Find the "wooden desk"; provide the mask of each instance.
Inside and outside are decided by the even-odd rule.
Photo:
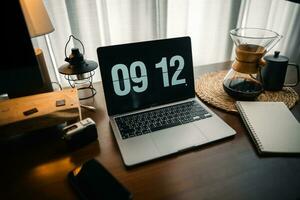
[[[95,142],[71,153],[55,133],[45,133],[38,136],[34,135],[21,141],[14,142],[10,150],[1,148],[1,159],[0,172],[1,178],[0,199],[76,199],[74,194],[67,180],[67,173],[76,166],[94,157],[100,162],[133,193],[135,199],[261,199],[300,199],[300,157],[262,157],[258,156],[254,147],[239,116],[231,114],[212,108],[221,118],[237,131],[237,135],[233,138],[206,145],[198,149],[167,157],[128,169],[125,168],[122,162],[119,150],[109,125],[101,83],[95,83],[98,92],[93,102],[98,112],[84,111],[84,115],[92,117],[97,124],[99,136],[99,142]],[[229,63],[198,67],[195,71],[196,76],[206,72],[227,68]],[[295,116],[300,120],[300,107],[298,103],[292,110]],[[296,87],[299,94],[300,88]]]

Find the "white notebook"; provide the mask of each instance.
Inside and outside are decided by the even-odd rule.
[[[260,153],[300,153],[300,124],[290,111],[286,105],[282,102],[259,102],[237,101],[236,106],[244,122]]]

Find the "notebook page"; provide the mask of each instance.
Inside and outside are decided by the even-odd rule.
[[[293,153],[300,152],[300,127],[299,123],[287,107],[283,102],[248,102],[240,101],[239,104],[252,128],[252,130],[261,143],[262,149],[260,149],[264,152],[277,152],[286,153],[290,152]]]

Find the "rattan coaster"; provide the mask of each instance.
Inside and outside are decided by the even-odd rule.
[[[237,112],[235,105],[235,100],[226,93],[223,89],[223,79],[227,72],[227,71],[222,71],[207,73],[199,77],[196,81],[195,87],[196,93],[201,99],[210,104],[216,107],[229,112]],[[299,99],[298,95],[292,88],[288,87],[284,87],[281,91],[272,92],[268,91],[264,91],[257,99],[257,101],[263,101],[284,102],[290,109],[294,106]]]

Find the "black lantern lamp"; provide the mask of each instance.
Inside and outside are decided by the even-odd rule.
[[[72,88],[76,88],[75,87],[79,90],[90,90],[90,95],[86,97],[80,98],[78,99],[82,100],[90,98],[96,95],[96,91],[93,86],[92,81],[93,75],[94,77],[95,71],[94,71],[98,66],[98,65],[95,61],[89,60],[85,60],[84,57],[85,51],[84,46],[81,41],[72,35],[70,35],[68,40],[65,46],[65,61],[69,63],[63,65],[59,68],[59,72],[64,75],[65,79],[68,80],[69,83]],[[78,48],[73,48],[71,49],[71,53],[68,58],[66,51],[67,51],[68,42],[69,43],[72,37],[74,39],[77,41],[81,44],[83,50],[83,54],[81,54]]]

